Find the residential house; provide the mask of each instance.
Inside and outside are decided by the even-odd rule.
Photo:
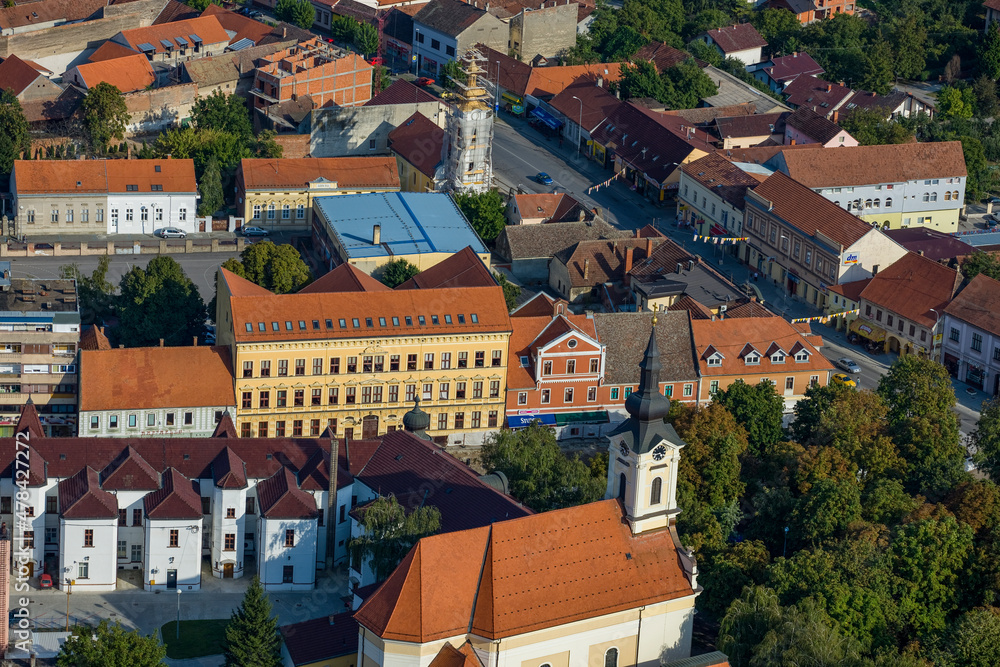
[[[879,333],[884,336],[885,350],[903,356],[914,354],[937,361],[941,345],[939,324],[946,307],[959,290],[963,276],[956,270],[914,253],[906,253],[903,257],[874,275],[860,295],[861,314],[850,326],[851,331],[878,342]],[[870,331],[865,330],[864,325],[868,325]]]
[[[339,264],[350,264],[370,274],[388,262],[403,258],[423,270],[429,268],[469,246],[487,266],[490,259],[490,253],[449,194],[433,192],[390,192],[353,195],[318,197],[314,199],[313,240],[321,260],[327,262],[330,269]]]
[[[482,642],[483,662],[500,664],[514,660],[539,664],[559,654],[567,664],[592,663],[616,667],[623,661],[646,666],[689,656],[693,605],[698,590],[695,563],[674,536],[677,469],[682,441],[664,420],[670,402],[660,394],[660,356],[654,331],[643,362],[640,389],[627,402],[628,419],[609,435],[610,460],[605,501],[516,518],[473,529],[421,538],[383,585],[367,598],[355,615],[360,627],[359,652],[381,667],[398,667],[419,652],[429,664],[473,664],[479,661],[472,642]],[[451,604],[443,606],[434,601],[441,591],[419,571],[449,571]],[[550,587],[546,605],[528,612],[512,600],[542,586]],[[606,566],[612,562],[642,562],[650,565],[615,570]],[[601,545],[587,550],[569,548],[583,540]],[[534,562],[547,563],[547,573],[531,567]],[[640,607],[647,622],[636,623]],[[503,615],[490,611],[501,608],[514,610]]]
[[[844,13],[853,15],[855,11],[855,0],[767,0],[765,4],[768,8],[785,9],[792,12],[803,25],[827,18],[831,18],[837,14]]]
[[[773,57],[754,71],[755,78],[765,84],[775,93],[781,93],[789,83],[800,77],[816,77],[826,72],[808,53],[796,51],[789,55]]]
[[[137,53],[125,57],[86,63],[81,63],[69,69],[63,76],[63,80],[88,90],[100,83],[107,83],[116,87],[124,94],[151,88],[157,80],[150,62],[145,55]]]
[[[708,31],[696,38],[714,47],[725,58],[733,58],[742,62],[748,67],[762,61],[762,49],[767,46],[767,42],[750,22],[739,24],[729,25]]]
[[[988,32],[992,23],[1000,19],[1000,0],[984,0],[983,5],[985,12],[985,21],[984,32]]]
[[[114,42],[129,48],[134,52],[144,55],[152,64],[164,66],[176,66],[186,61],[202,57],[221,55],[230,44],[229,35],[215,16],[209,15],[196,18],[124,30],[110,39]]]
[[[717,88],[717,93],[701,99],[701,106],[726,107],[747,104],[753,104],[757,113],[771,113],[790,110],[789,106],[775,99],[751,84],[725,71],[710,65],[699,65]]]
[[[402,191],[408,192],[432,192],[441,190],[447,180],[444,166],[445,135],[444,130],[419,112],[415,113],[388,135],[389,147],[395,157]]]
[[[571,196],[565,193],[556,194],[520,194],[512,196],[509,202],[507,212],[507,218],[510,225],[522,225],[587,221],[594,219],[595,213]]]
[[[728,308],[747,300],[746,296],[738,287],[700,258],[685,250],[671,239],[666,239],[645,259],[634,263],[626,278],[639,311],[665,311],[684,298],[693,300],[701,306],[695,310],[713,315],[719,315],[726,312]]]
[[[543,285],[549,282],[549,264],[554,255],[583,241],[600,239],[623,238],[631,237],[630,233],[612,226],[598,216],[593,221],[551,223],[540,225],[509,225],[502,230],[496,242],[496,253],[504,261],[510,264],[510,269],[515,278],[523,284]]]
[[[349,440],[371,438],[401,427],[401,406],[418,398],[434,420],[433,436],[449,443],[480,443],[487,432],[498,429],[504,403],[510,323],[502,291],[475,253],[464,251],[439,269],[446,279],[461,275],[458,286],[420,288],[414,283],[392,291],[353,266],[344,264],[296,294],[276,295],[220,268],[217,322],[219,343],[230,346],[237,374],[237,423],[241,437],[310,433],[317,435],[327,428]],[[309,341],[310,349],[292,352],[288,344]]]
[[[256,534],[260,536],[261,547],[257,563],[258,575],[265,590],[309,590],[314,588],[318,542],[318,511],[313,496],[299,487],[295,475],[287,467],[283,467],[273,475],[257,484],[260,511],[257,520]]]
[[[29,572],[41,572],[45,561],[59,560],[54,583],[70,592],[115,590],[119,570],[139,570],[145,590],[194,590],[200,585],[202,558],[211,558],[213,577],[241,577],[247,562],[264,558],[274,549],[296,567],[294,582],[305,581],[326,565],[328,536],[323,517],[333,517],[336,506],[350,506],[352,484],[346,471],[339,475],[328,470],[331,458],[339,461],[335,439],[278,438],[249,440],[238,438],[227,414],[211,438],[136,438],[129,443],[113,438],[77,439],[45,436],[34,403],[27,402],[14,429],[20,441],[30,443],[30,473],[25,495],[14,483],[15,447],[11,438],[0,466],[0,515],[14,530],[14,540],[24,537],[29,546]],[[314,513],[310,523],[297,525],[319,537],[314,546],[298,541],[286,548],[283,531],[275,544],[266,544],[257,521],[259,510],[272,511],[275,495],[268,481],[278,475],[310,500]],[[27,524],[18,527],[12,511],[22,503],[29,508]],[[328,552],[346,557],[346,547],[332,542]],[[291,589],[280,580],[268,589]],[[239,489],[237,496],[225,493]]]
[[[775,172],[759,185],[747,190],[742,234],[749,239],[743,250],[743,260],[767,279],[773,280],[792,296],[799,298],[822,310],[826,306],[829,286],[870,277],[905,255],[907,251],[880,231],[780,172]],[[837,149],[834,154],[855,149]]]
[[[957,231],[959,218],[964,208],[965,183],[967,175],[962,144],[958,141],[848,147],[832,152],[818,147],[780,153],[768,163],[837,205],[871,223],[887,229],[915,226],[922,226],[945,232]]]
[[[45,74],[48,70],[33,62],[23,60],[13,53],[0,61],[0,79],[3,83],[3,89],[11,93],[22,103],[36,101],[51,101],[59,98],[64,91],[62,87],[50,80]]]
[[[724,158],[720,153],[712,153],[681,167],[678,195],[680,219],[685,223],[694,226],[700,235],[736,238],[742,237],[742,224],[744,215],[746,191],[760,183],[764,176],[747,172],[752,166],[746,165],[746,170]],[[734,243],[728,247],[735,249]]]
[[[358,639],[359,635],[358,626],[351,611],[349,611],[278,627],[283,639],[281,651],[284,664],[296,667],[350,667],[357,662]]]
[[[745,115],[730,117],[720,117],[715,119],[714,131],[721,142],[720,147],[724,150],[749,147],[765,144],[771,145],[782,142],[786,117],[791,116],[790,112],[778,112],[774,113]]]
[[[785,118],[783,143],[787,145],[806,144],[820,144],[826,148],[859,146],[858,142],[848,132],[826,117],[817,113],[807,106],[802,106]]]
[[[146,437],[151,435],[171,437],[208,437],[213,433],[223,414],[236,408],[229,351],[226,347],[187,346],[183,347],[156,347],[98,350],[85,350],[80,353],[79,435],[89,437]],[[198,382],[188,382],[196,376]]]
[[[805,106],[820,114],[829,118],[839,109],[844,106],[855,92],[842,84],[835,84],[813,76],[799,76],[787,84],[781,92],[786,99],[787,104],[794,109]]]
[[[936,110],[936,100],[929,96],[895,89],[889,95],[883,96],[874,92],[861,90],[855,92],[842,107],[842,112],[847,113],[856,108],[877,109],[885,114],[886,118],[909,117],[922,113],[933,116]]]
[[[629,185],[634,185],[637,193],[657,202],[665,201],[668,191],[676,191],[679,180],[679,166],[697,159],[715,150],[705,133],[685,124],[682,118],[658,114],[630,103],[618,107],[593,133],[594,159],[613,168],[614,174],[620,174]]]
[[[417,71],[435,77],[439,75],[441,66],[454,60],[479,43],[507,52],[509,32],[508,26],[487,11],[458,0],[432,0],[413,17],[413,53],[416,57]]]
[[[68,2],[56,0],[48,0],[36,4],[29,12],[14,6],[4,6],[0,11],[0,34],[6,36],[44,30],[56,26],[85,21],[101,10],[107,4],[102,0],[79,0],[75,2]]]
[[[20,234],[149,234],[160,228],[173,226],[190,233],[196,231],[195,218],[198,197],[193,161],[189,159],[78,160],[16,161],[9,182],[18,214],[16,225]]]
[[[945,306],[943,320],[940,330],[942,335],[942,362],[952,376],[993,396],[1000,393],[1000,294],[1000,282],[980,273]]]
[[[348,107],[362,105],[371,98],[373,68],[359,55],[346,52],[318,38],[314,38],[264,57],[263,62],[258,64],[253,85],[249,92],[254,96],[254,108],[267,116],[272,106],[287,103],[309,96],[315,108],[331,106]]]
[[[886,235],[901,245],[909,251],[920,255],[954,268],[960,264],[965,257],[974,253],[976,249],[964,240],[965,237],[959,237],[946,233],[924,227],[910,227],[885,231]]]
[[[408,68],[412,67],[413,18],[427,3],[422,3],[391,7],[386,11],[381,33],[382,50],[386,58],[392,66],[404,65]]]
[[[785,413],[792,412],[796,403],[804,398],[808,387],[827,385],[834,367],[820,352],[822,340],[821,336],[805,333],[780,316],[694,319],[691,324],[701,381],[700,402],[711,402],[715,393],[740,380],[752,386],[768,380],[783,399]]]
[[[238,51],[262,44],[286,41],[290,38],[282,33],[282,28],[275,28],[268,24],[222,7],[216,4],[209,4],[207,8],[202,12],[201,17],[214,16],[219,22],[229,37],[230,51]]]
[[[518,12],[509,19],[509,47],[513,56],[524,62],[536,63],[540,60],[552,59],[563,56],[576,45],[580,5],[564,0],[562,4],[555,2],[547,6],[544,1],[539,3],[537,7],[520,6]]]
[[[827,315],[836,315],[840,313],[849,313],[842,316],[834,317],[831,321],[837,331],[847,330],[857,317],[857,313],[852,312],[860,309],[861,293],[871,280],[870,278],[829,286],[829,295],[825,311]]]
[[[662,234],[660,238],[635,238],[581,241],[555,254],[549,266],[549,287],[571,303],[599,302],[610,299],[613,303],[617,302],[615,293],[631,270],[634,263],[651,256],[656,245],[663,241]]]
[[[644,60],[653,63],[656,68],[658,73],[675,66],[687,60],[692,57],[687,52],[657,41],[653,41],[638,50],[632,58],[633,63],[639,60]]]
[[[389,157],[347,157],[343,158],[247,158],[242,160],[236,172],[236,204],[247,224],[263,226],[271,230],[282,229],[308,230],[313,228],[313,205],[318,197],[398,191],[400,184],[395,160]]]
[[[548,104],[558,114],[556,118],[562,121],[561,131],[564,138],[576,144],[580,152],[589,155],[592,151],[591,133],[620,106],[624,104],[614,95],[601,86],[584,84],[569,86],[550,99]]]

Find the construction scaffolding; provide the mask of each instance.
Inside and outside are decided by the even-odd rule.
[[[492,149],[494,112],[491,102],[491,95],[483,86],[486,73],[481,65],[487,59],[475,49],[471,49],[458,60],[459,70],[465,78],[455,80],[458,99],[448,113],[446,127],[448,134],[448,145],[446,165],[446,176],[450,189],[459,192],[483,192],[489,189],[492,182]]]

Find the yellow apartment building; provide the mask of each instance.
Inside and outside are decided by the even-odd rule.
[[[400,184],[395,157],[296,158],[265,158],[243,159],[236,172],[237,190],[237,205],[247,225],[260,226],[270,231],[287,229],[306,230],[312,227],[312,203],[315,196],[356,194],[399,191]]]
[[[242,437],[317,437],[329,426],[337,437],[365,440],[401,428],[403,415],[418,401],[431,418],[430,435],[447,444],[479,444],[487,432],[499,428],[504,411],[510,323],[503,294],[483,265],[473,269],[479,284],[469,287],[425,288],[412,280],[392,291],[351,265],[341,265],[297,294],[276,295],[224,269],[219,269],[216,323],[219,344],[230,346],[233,360],[237,409],[235,421]],[[465,253],[455,256],[467,261],[476,255]]]

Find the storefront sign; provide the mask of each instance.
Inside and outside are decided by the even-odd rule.
[[[843,259],[842,261],[843,265],[851,265],[859,263],[859,252],[845,252],[843,255]]]
[[[536,414],[532,415],[524,415],[508,416],[508,426],[511,428],[523,428],[531,425],[534,421],[538,421],[543,425],[547,425],[552,426],[556,425],[556,419],[554,415],[550,414]]]

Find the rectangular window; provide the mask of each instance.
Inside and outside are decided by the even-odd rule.
[[[132,516],[132,526],[137,527],[142,525],[142,509],[134,509]]]
[[[491,367],[498,367],[502,366],[502,350],[494,350],[492,352]]]
[[[302,437],[302,427],[303,423],[302,420],[293,420],[292,437]]]
[[[710,383],[710,395],[713,395],[717,393],[719,389],[719,380],[712,380]]]
[[[128,417],[128,427],[131,428],[135,428],[137,425],[137,418],[135,414],[130,414]]]
[[[433,383],[423,383],[422,389],[421,400],[429,401],[432,400],[433,388]]]
[[[693,385],[690,383],[685,383],[683,387],[683,396],[688,397],[692,396],[693,390]]]
[[[393,403],[398,402],[398,385],[390,385],[388,389],[388,402]]]
[[[407,370],[412,371],[417,369],[417,354],[407,354]]]
[[[271,365],[270,360],[262,360],[260,363],[260,377],[270,377]]]
[[[288,375],[288,360],[284,359],[278,361],[278,377],[284,377]]]
[[[287,390],[276,390],[276,407],[287,407]]]
[[[268,437],[268,422],[264,421],[258,423],[258,438],[264,438]]]
[[[89,579],[89,562],[79,562],[78,565],[78,579]],[[32,541],[32,547],[33,545],[33,539]]]
[[[785,383],[785,389],[788,391],[794,391],[794,376],[787,376]]]
[[[312,375],[323,375],[323,358],[314,358],[312,362]]]
[[[566,363],[566,374],[575,374],[575,370],[576,364],[575,360],[569,359]]]
[[[281,420],[276,421],[275,428],[275,437],[282,438],[286,436],[285,427],[285,421]]]
[[[295,376],[305,376],[305,367],[306,369],[305,359],[295,359]]]
[[[597,399],[597,387],[588,387],[587,400],[589,402],[595,402]]]
[[[400,355],[390,355],[390,371],[395,372],[399,371],[400,365]]]
[[[318,388],[311,390],[311,406],[318,406],[322,405],[321,396],[322,398],[322,390]]]
[[[439,400],[449,400],[450,396],[450,387],[449,383],[439,383]]]
[[[448,427],[448,417],[447,413],[439,413],[438,415],[437,430],[446,430]]]
[[[228,507],[230,508],[226,508],[226,518],[229,519],[235,519],[236,517],[236,509],[233,507]]]
[[[240,437],[245,438],[251,438],[251,425],[248,423],[242,423],[240,429],[241,427],[241,433]]]
[[[84,529],[84,547],[94,547],[94,529]]]
[[[541,392],[541,404],[550,404],[550,389],[543,389]]]
[[[288,565],[283,566],[282,583],[294,583],[294,566]]]
[[[499,398],[500,390],[500,383],[497,379],[493,381],[490,381],[490,398]]]
[[[458,352],[458,368],[468,368],[468,352]]]
[[[458,412],[455,414],[454,427],[456,429],[464,429],[464,412]]]
[[[235,547],[236,535],[233,533],[226,533],[224,537],[224,551],[234,551]]]
[[[551,361],[544,361],[543,364],[543,369],[542,373],[544,377],[552,374],[553,362]]]
[[[971,349],[978,352],[982,350],[982,335],[978,333],[973,333],[972,338]]]
[[[441,353],[441,363],[440,367],[443,371],[451,368],[451,353]]]
[[[485,351],[476,351],[475,354],[475,368],[481,368],[485,366]]]
[[[494,410],[490,410],[488,416],[488,428],[496,428],[498,423],[498,411]]]
[[[572,403],[573,401],[574,392],[573,388],[566,388],[564,392],[564,402],[568,404]]]
[[[527,392],[518,392],[517,401],[517,405],[527,405]]]
[[[424,355],[424,364],[423,368],[426,370],[432,370],[434,367],[434,353],[428,353]]]
[[[310,422],[310,435],[315,437],[320,435],[320,419],[312,419]]]
[[[245,511],[246,515],[255,515],[255,498],[253,497],[246,498]]]
[[[118,540],[117,558],[122,560],[127,558],[128,554],[128,542],[124,540]]]
[[[95,430],[99,429],[100,423],[100,416],[91,416],[90,421],[90,426],[91,430]]]
[[[305,216],[305,208],[304,204],[298,204],[296,211],[296,218],[302,220]]]
[[[296,389],[293,394],[294,400],[294,406],[299,407],[304,406],[304,390]]]
[[[336,358],[330,358],[329,370],[330,374],[340,374],[340,357]]]
[[[483,381],[473,381],[473,399],[481,399],[482,397],[483,385]]]
[[[615,387],[611,388],[610,395],[610,399],[615,401],[619,400],[619,394],[620,396],[619,388]]]
[[[179,548],[179,529],[171,529],[169,533],[169,548]]]
[[[253,378],[253,361],[243,361],[243,378]]]
[[[295,547],[295,533],[294,529],[285,529],[285,536],[284,547]]]
[[[416,384],[406,384],[405,387],[405,399],[407,403],[413,402],[415,400],[416,392]]]
[[[259,396],[259,408],[269,408],[269,403],[270,391],[260,391]]]
[[[960,330],[954,327],[950,329],[950,340],[958,342],[960,339]]]
[[[590,373],[599,373],[599,359],[594,358],[590,360]]]

